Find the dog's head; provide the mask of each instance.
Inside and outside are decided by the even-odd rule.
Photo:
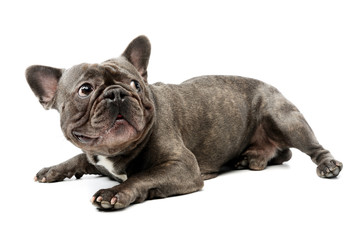
[[[29,67],[26,71],[26,78],[31,88],[45,109],[53,108],[59,111],[61,119],[61,127],[66,138],[74,144],[88,153],[112,156],[123,153],[135,147],[146,135],[151,127],[153,121],[154,107],[147,81],[147,67],[150,55],[150,41],[144,36],[140,36],[132,41],[120,57],[106,61],[100,64],[80,64],[68,69],[61,69],[38,65]]]

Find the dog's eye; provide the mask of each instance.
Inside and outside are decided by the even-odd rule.
[[[131,87],[138,92],[140,92],[141,89],[140,84],[138,81],[134,80],[132,80],[130,84]]]
[[[80,87],[78,91],[78,95],[82,98],[84,98],[88,96],[93,92],[93,88],[90,84],[86,83],[84,84]]]

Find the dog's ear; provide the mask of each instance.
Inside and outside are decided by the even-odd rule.
[[[134,39],[128,46],[122,55],[123,56],[132,64],[134,65],[137,70],[144,79],[146,82],[147,80],[147,68],[149,61],[151,50],[151,45],[149,39],[145,36],[142,35]]]
[[[37,65],[33,65],[26,69],[26,77],[27,81],[35,95],[38,97],[39,101],[45,109],[49,109],[53,107],[54,103],[55,95],[57,91],[59,81],[65,69],[60,69],[44,66]]]

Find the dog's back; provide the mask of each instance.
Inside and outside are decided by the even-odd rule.
[[[170,139],[175,137],[170,135],[177,135],[181,138],[185,145],[196,157],[202,173],[211,173],[218,172],[224,164],[237,157],[242,153],[249,144],[251,137],[255,130],[260,113],[258,111],[263,93],[258,89],[273,90],[271,86],[257,80],[234,76],[201,76],[186,81],[181,84],[177,85],[157,83],[150,86],[154,97],[157,116],[158,131],[166,131]],[[173,132],[169,129],[177,129],[179,132]],[[167,116],[166,120],[161,116]]]

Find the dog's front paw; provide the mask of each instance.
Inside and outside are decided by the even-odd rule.
[[[112,188],[106,189],[102,189],[95,193],[91,200],[92,204],[98,208],[101,209],[108,210],[121,209],[126,207],[130,205],[131,203],[131,196],[130,192],[122,191],[117,190],[120,185],[119,185]]]
[[[48,168],[44,168],[39,171],[34,178],[35,181],[38,181],[44,183],[48,183],[52,182],[61,181],[65,178],[61,176],[63,175],[58,172],[55,167],[46,167]]]
[[[337,176],[339,174],[343,167],[343,165],[341,162],[334,160],[326,160],[324,161],[318,165],[317,169],[317,173],[319,177],[326,178],[333,178]]]
[[[39,171],[34,178],[34,180],[40,182],[44,183],[48,183],[62,181],[67,177],[70,178],[73,176],[73,173],[65,171],[64,170],[61,166],[60,168],[59,165],[56,166],[44,168]],[[75,177],[79,178],[82,176],[78,175]]]

